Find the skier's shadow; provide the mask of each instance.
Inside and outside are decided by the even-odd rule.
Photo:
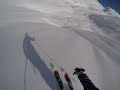
[[[59,90],[59,87],[55,84],[57,83],[53,83],[55,79],[55,78],[52,72],[47,66],[38,54],[34,48],[31,42],[32,41],[34,41],[34,38],[32,38],[29,36],[28,35],[26,32],[23,42],[23,47],[24,53],[27,59],[28,60],[29,60],[34,67],[35,68],[38,70],[45,81],[52,90],[57,90],[55,89]]]

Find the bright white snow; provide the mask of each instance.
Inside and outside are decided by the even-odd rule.
[[[0,2],[0,59],[0,90],[59,90],[59,87],[53,73],[50,63],[53,63],[58,70],[63,81],[65,89],[63,90],[69,90],[67,83],[64,78],[60,67],[64,68],[68,73],[71,78],[74,90],[83,90],[83,88],[77,77],[72,75],[73,71],[75,67],[81,67],[85,68],[86,72],[95,85],[101,90],[119,90],[120,77],[120,55],[119,57],[120,49],[120,21],[119,14],[114,12],[114,10],[110,10],[109,12],[105,12],[103,7],[95,0],[91,0],[91,2],[88,0],[28,0],[5,0]]]

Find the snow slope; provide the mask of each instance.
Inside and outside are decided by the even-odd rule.
[[[76,76],[73,76],[72,74],[75,67],[81,67],[85,68],[86,72],[95,85],[101,90],[119,90],[119,86],[120,80],[119,78],[120,74],[120,55],[119,57],[120,49],[120,39],[119,35],[120,31],[120,19],[119,14],[115,13],[112,10],[108,12],[104,11],[104,9],[96,0],[92,0],[90,3],[88,0],[44,0],[20,0],[22,1],[14,0],[5,0],[0,2],[0,55],[1,59],[0,62],[0,89],[3,90],[59,90],[58,84],[53,74],[53,71],[49,63],[53,63],[59,71],[64,84],[65,90],[69,90],[67,83],[64,79],[63,74],[60,68],[61,67],[67,71],[71,78],[74,90],[83,90],[83,88]]]

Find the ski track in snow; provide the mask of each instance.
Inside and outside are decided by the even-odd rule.
[[[0,68],[0,90],[60,90],[57,82],[53,74],[53,70],[50,65],[50,63],[53,63],[59,72],[64,85],[64,90],[69,90],[67,83],[64,78],[63,73],[60,68],[60,67],[64,68],[71,78],[72,83],[75,90],[83,90],[83,88],[76,76],[73,76],[72,74],[75,67],[82,67],[86,69],[86,72],[95,85],[101,90],[119,90],[119,86],[120,80],[119,78],[120,74],[120,55],[119,57],[120,49],[120,36],[119,38],[120,30],[120,19],[118,14],[111,10],[108,12],[104,12],[104,8],[96,1],[94,0],[90,2],[87,0],[52,0],[54,1],[47,0],[41,1],[43,0],[23,0],[19,1],[15,0],[7,1],[9,0],[0,1],[0,44],[1,42],[0,49],[0,55],[1,59]]]

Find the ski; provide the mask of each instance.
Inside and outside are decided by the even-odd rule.
[[[64,77],[70,89],[71,90],[73,90],[73,86],[70,78],[68,74],[64,69],[60,67],[60,68],[64,75]]]
[[[53,70],[54,75],[58,83],[61,90],[63,90],[64,86],[63,87],[63,83],[58,71],[52,63],[50,63],[51,66]]]
[[[73,90],[73,86],[70,78],[68,74],[68,73],[65,72],[64,75],[65,80],[66,80],[68,85],[70,89],[71,90]]]

